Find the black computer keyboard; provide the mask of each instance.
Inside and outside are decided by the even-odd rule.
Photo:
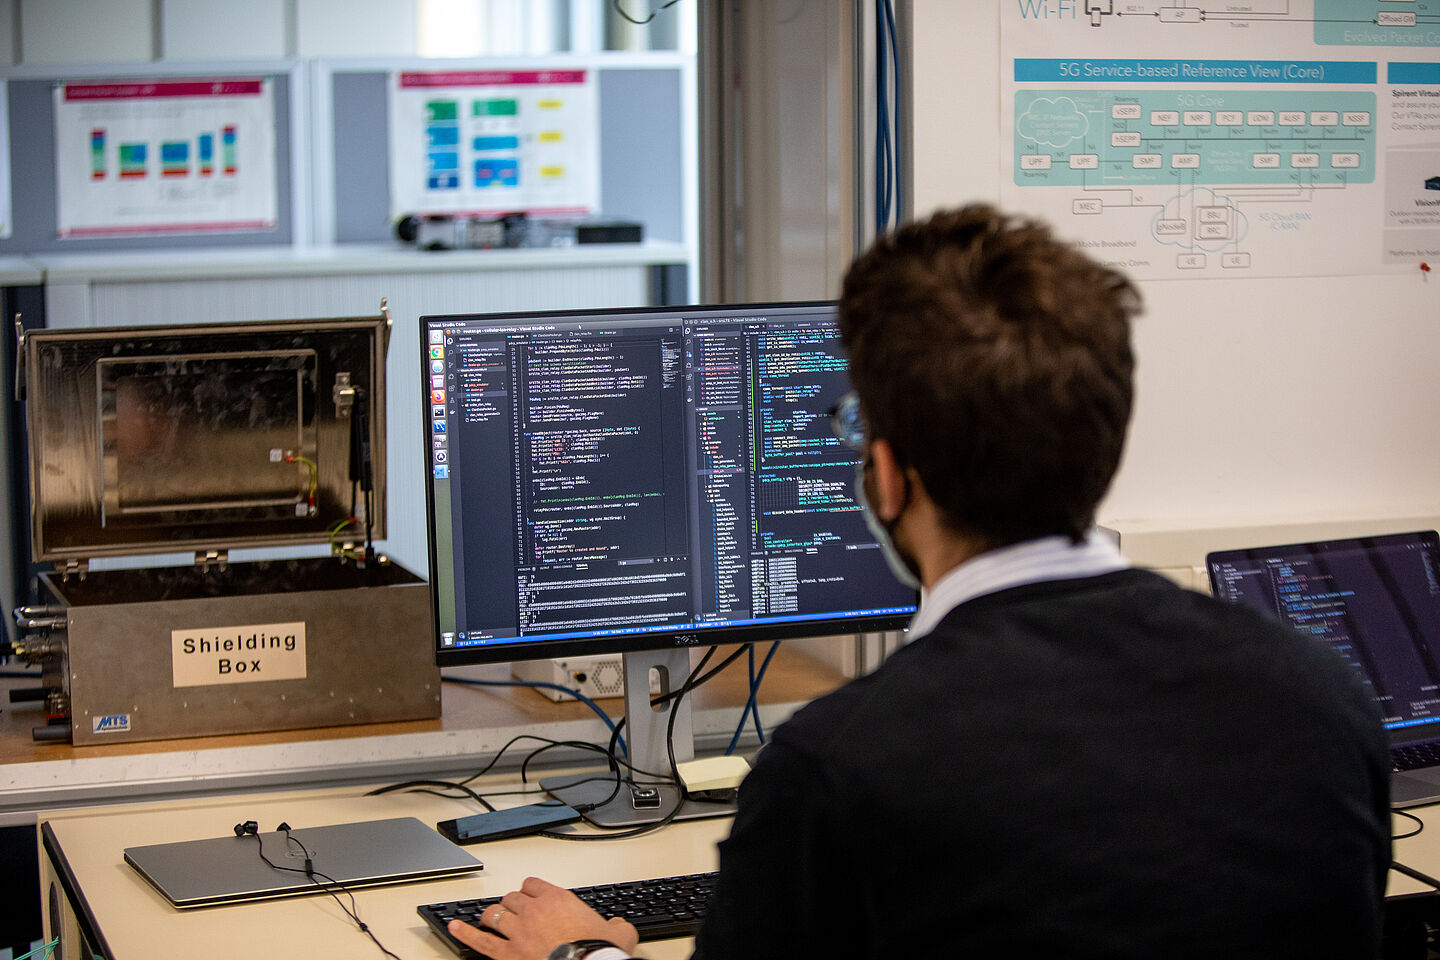
[[[711,900],[716,873],[703,873],[575,888],[572,892],[605,917],[621,916],[637,928],[641,941],[656,940],[691,935],[696,932]],[[486,960],[483,956],[450,936],[446,927],[451,920],[459,919],[478,926],[482,911],[502,898],[492,897],[421,905],[416,910],[456,953],[467,960]]]
[[[1393,770],[1402,771],[1431,766],[1440,765],[1440,741],[1426,741],[1402,745],[1394,745],[1390,748]]]

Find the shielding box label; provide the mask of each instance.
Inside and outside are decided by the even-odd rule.
[[[307,676],[305,637],[305,621],[295,622],[196,628],[172,630],[173,687],[181,687],[303,679]]]

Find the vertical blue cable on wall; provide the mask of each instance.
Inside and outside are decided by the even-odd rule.
[[[875,0],[876,119],[875,156],[875,229],[877,235],[883,234],[902,220],[901,197],[901,171],[898,121],[900,89],[897,38],[892,0]]]

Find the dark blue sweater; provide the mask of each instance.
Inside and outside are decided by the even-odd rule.
[[[1378,956],[1389,841],[1387,750],[1377,712],[1362,685],[1336,653],[1252,611],[1195,594],[1144,571],[1020,586],[961,604],[930,634],[901,649],[877,671],[804,708],[776,732],[741,789],[739,814],[722,851],[717,899],[697,941],[697,957],[720,958],[1026,956],[1120,958],[1357,958]]]

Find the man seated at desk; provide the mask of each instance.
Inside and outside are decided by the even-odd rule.
[[[876,671],[807,706],[776,732],[740,791],[739,813],[721,851],[717,896],[696,941],[704,958],[998,956],[1178,958],[1376,957],[1379,949],[1382,899],[1390,850],[1386,743],[1371,699],[1333,651],[1243,607],[1224,605],[1128,565],[1092,528],[1096,508],[1119,463],[1132,401],[1131,322],[1140,300],[1129,281],[1033,224],[975,205],[897,230],[853,263],[844,282],[839,318],[858,404],[840,424],[865,458],[858,484],[897,574],[924,589],[909,643]],[[532,879],[481,918],[509,941],[457,923],[455,935],[497,960],[621,956],[636,946],[633,927],[592,913],[567,892]]]

